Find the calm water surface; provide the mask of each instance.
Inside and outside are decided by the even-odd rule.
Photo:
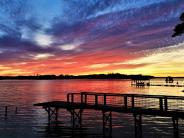
[[[181,92],[184,88],[180,87],[159,87],[157,86],[140,88],[132,87],[130,85],[130,81],[120,80],[1,80],[0,83],[0,138],[38,138],[77,137],[84,137],[88,138],[98,137],[102,137],[102,116],[101,112],[97,111],[88,110],[84,111],[83,120],[83,132],[76,132],[72,133],[70,119],[70,115],[67,111],[63,110],[58,111],[60,115],[59,117],[60,123],[58,127],[48,128],[47,119],[47,115],[45,111],[41,108],[32,106],[34,103],[50,101],[55,100],[66,100],[67,93],[74,92],[89,91],[94,92],[129,93],[147,94],[162,95],[160,94],[171,95],[184,96],[184,92]],[[143,137],[157,138],[168,138],[172,137],[172,123],[170,118],[143,116]],[[134,137],[134,125],[133,118],[131,114],[125,114],[113,113],[113,137],[115,138],[130,137],[128,138]],[[182,120],[180,120],[180,129],[181,137],[184,137],[184,128]],[[6,119],[4,116],[4,106],[8,106],[8,115]],[[155,83],[161,82],[164,83],[164,80],[151,80]],[[15,109],[16,105],[18,108],[18,112],[19,113],[15,114]],[[184,84],[182,79],[178,80],[179,84]]]

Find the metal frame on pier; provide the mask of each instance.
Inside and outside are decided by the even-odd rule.
[[[54,117],[57,122],[59,108],[63,108],[68,110],[71,114],[72,124],[73,128],[82,128],[82,116],[83,110],[88,109],[98,110],[102,111],[103,129],[103,135],[110,137],[112,136],[112,112],[125,113],[129,113],[133,114],[134,119],[135,133],[136,138],[142,138],[142,116],[145,115],[159,116],[168,117],[172,117],[173,127],[173,138],[179,138],[179,124],[178,120],[184,118],[184,97],[175,96],[155,95],[132,94],[127,94],[105,93],[83,92],[79,93],[67,93],[67,101],[57,101],[35,104],[37,106],[42,106],[48,113],[48,118],[49,122],[53,120]]]
[[[76,109],[72,109],[68,111],[71,113],[71,117],[72,127],[75,128],[81,128],[82,126],[82,115],[83,109],[76,110],[78,109],[74,110]]]
[[[56,123],[58,120],[58,112],[59,108],[55,107],[49,107],[51,106],[47,107],[43,107],[48,114],[48,121],[49,123],[54,120]]]
[[[107,112],[106,111],[102,111],[103,123],[103,135],[104,137],[109,136],[107,137],[112,137],[112,112],[111,111]]]

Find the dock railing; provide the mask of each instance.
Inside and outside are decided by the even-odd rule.
[[[83,105],[105,106],[114,107],[121,107],[126,109],[134,108],[153,109],[159,110],[162,111],[176,111],[180,112],[180,111],[184,112],[184,97],[176,96],[155,95],[133,94],[124,94],[108,93],[104,93],[86,92],[83,92],[79,93],[68,93],[67,96],[67,102],[70,104],[75,103],[79,103]]]

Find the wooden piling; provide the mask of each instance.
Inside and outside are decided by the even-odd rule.
[[[124,96],[124,107],[127,108],[127,96]]]
[[[106,94],[104,94],[104,106],[106,106]]]
[[[132,107],[133,109],[135,105],[134,104],[134,96],[133,94],[131,98],[132,102]]]
[[[99,96],[95,95],[95,104],[97,107],[98,103],[98,97]]]
[[[74,101],[74,94],[72,92],[71,97],[71,102],[73,105]]]
[[[161,96],[159,99],[159,104],[161,112],[163,109],[163,98]]]
[[[169,110],[168,109],[168,106],[167,97],[165,95],[164,99],[165,111]]]
[[[9,107],[5,106],[5,117],[7,117],[7,112],[8,108]]]
[[[177,126],[179,126],[178,122],[178,118],[174,117],[172,117],[173,125],[173,137],[175,138],[179,138],[179,127]]]

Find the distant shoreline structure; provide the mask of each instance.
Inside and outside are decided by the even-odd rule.
[[[142,80],[159,79],[164,79],[168,76],[164,77],[160,77],[148,75],[136,74],[129,75],[125,74],[115,73],[109,73],[107,74],[97,74],[81,75],[71,75],[65,74],[67,75],[60,74],[62,75],[38,75],[22,76],[0,76],[0,80],[54,80],[71,79],[108,79],[106,80],[114,79],[135,80]],[[180,78],[184,78],[184,77],[171,77],[175,79]]]
[[[113,79],[132,79],[130,80],[135,79],[143,79],[141,78],[150,79],[155,78],[154,76],[138,74],[136,75],[131,75],[116,73],[110,73],[108,74],[97,74],[81,75],[57,75],[59,76],[55,75],[43,75],[27,76],[0,76],[0,80],[52,80],[69,79],[110,79],[108,80]]]
[[[184,87],[184,85],[182,82],[181,84],[181,80],[180,81],[180,83],[178,79],[180,79],[184,79],[184,77],[174,77],[168,76],[166,77],[157,77],[151,78],[154,79],[162,79],[163,82],[155,83],[151,83],[150,79],[151,81],[151,79],[142,77],[141,79],[139,78],[131,79],[131,86],[141,87],[148,86],[159,86],[174,87]]]

